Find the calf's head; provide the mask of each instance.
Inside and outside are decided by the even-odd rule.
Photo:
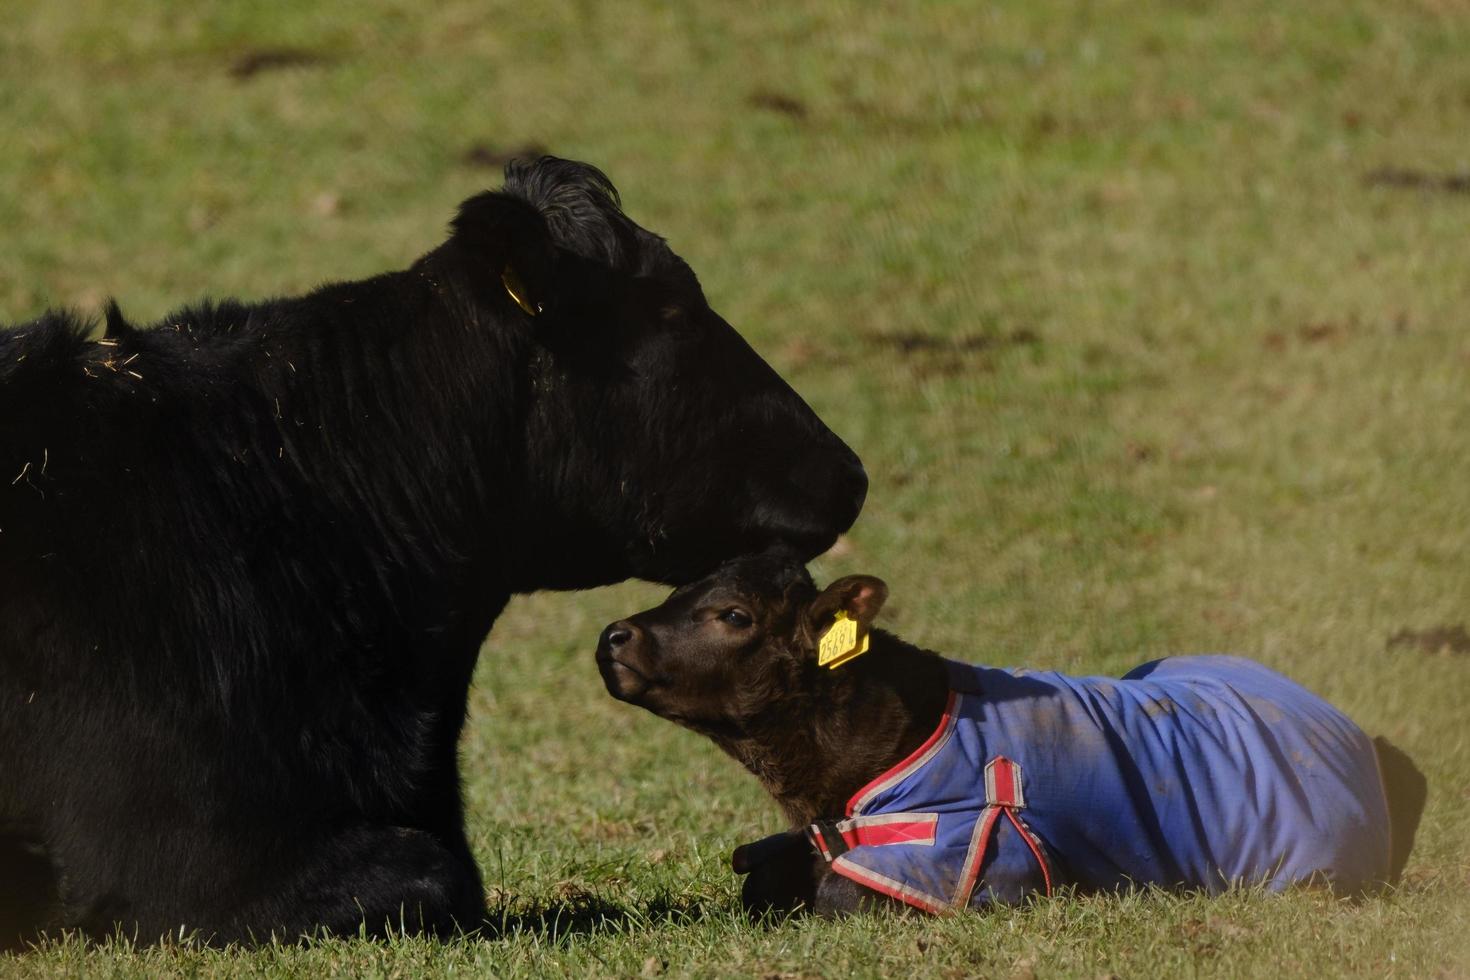
[[[840,609],[866,633],[887,597],[887,587],[880,579],[863,575],[840,578],[819,593],[802,565],[776,556],[753,556],[733,560],[705,578],[675,591],[662,605],[608,625],[600,637],[596,658],[606,687],[611,695],[707,734],[739,737],[803,709],[810,700],[827,696],[824,686],[832,674],[818,664],[817,649],[821,635],[830,627]]]
[[[528,576],[539,587],[582,587],[635,576],[677,584],[695,578],[731,556],[779,546],[806,559],[823,551],[855,520],[866,494],[867,477],[857,457],[707,303],[693,270],[659,238],[623,215],[616,191],[605,176],[586,164],[547,158],[509,165],[503,190],[464,203],[450,244],[489,262],[485,300],[528,332],[532,347],[520,507]]]

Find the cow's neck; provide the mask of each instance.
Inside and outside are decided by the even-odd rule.
[[[311,330],[262,338],[264,391],[270,416],[262,425],[262,455],[295,473],[322,510],[348,526],[384,569],[409,569],[417,582],[433,582],[445,603],[459,604],[458,589],[479,591],[482,606],[498,606],[507,594],[504,572],[521,458],[530,344],[526,326],[489,302],[494,294],[481,292],[449,258],[437,251],[403,272],[322,290],[305,299]],[[394,603],[414,602],[419,596],[396,595]]]
[[[948,694],[947,674],[942,660],[883,631],[874,630],[870,652],[822,676],[808,696],[788,702],[739,734],[721,733],[714,740],[758,777],[794,826],[842,815],[852,794],[908,756],[932,734],[941,721]]]

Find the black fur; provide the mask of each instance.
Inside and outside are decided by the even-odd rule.
[[[118,926],[146,941],[189,927],[214,942],[405,924],[442,933],[479,924],[484,898],[463,828],[455,750],[471,674],[482,639],[512,592],[591,586],[637,576],[679,584],[734,554],[778,545],[808,556],[823,550],[857,515],[867,483],[855,456],[705,302],[693,273],[666,245],[623,215],[609,180],[591,166],[550,158],[509,167],[504,189],[465,202],[448,241],[404,271],[322,288],[302,298],[194,305],[141,330],[109,307],[104,338],[89,340],[88,325],[60,312],[0,334],[0,872],[7,872],[0,907],[0,943],[13,943],[46,926],[102,935]],[[500,278],[508,266],[543,310],[533,319],[512,302]]]
[[[737,848],[731,866],[745,876],[741,904],[753,917],[779,916],[805,909],[830,917],[868,909],[904,910],[907,906],[835,874],[807,841],[804,829],[819,818],[838,819],[853,792],[912,753],[939,725],[949,689],[940,656],[910,645],[881,629],[870,629],[871,651],[836,671],[817,664],[818,640],[839,607],[868,628],[886,596],[886,585],[872,576],[848,576],[818,590],[803,565],[782,554],[736,557],[701,580],[676,590],[662,605],[608,625],[599,640],[596,660],[609,693],[707,736],[756,776],[781,808],[792,829]]]

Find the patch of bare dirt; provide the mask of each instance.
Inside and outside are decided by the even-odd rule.
[[[1470,193],[1470,173],[1438,173],[1408,168],[1382,168],[1366,174],[1363,181],[1367,186],[1452,193]]]
[[[281,47],[253,49],[240,54],[229,68],[229,74],[234,78],[241,81],[249,80],[260,74],[278,70],[326,67],[336,62],[338,58],[325,53],[302,48]]]
[[[1387,641],[1387,648],[1391,650],[1404,647],[1426,653],[1446,655],[1451,654],[1470,654],[1470,633],[1463,624],[1454,626],[1442,626],[1419,630],[1404,628],[1390,636]]]
[[[762,89],[752,92],[745,100],[750,107],[783,115],[796,120],[805,120],[809,114],[809,109],[803,101],[792,96],[769,90]]]

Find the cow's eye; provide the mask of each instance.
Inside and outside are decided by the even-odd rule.
[[[753,623],[752,617],[742,609],[736,608],[731,608],[720,614],[719,619],[731,626],[740,629],[749,628]]]

